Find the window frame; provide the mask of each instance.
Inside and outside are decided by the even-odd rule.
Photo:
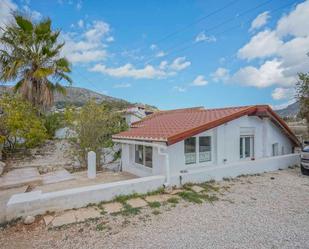
[[[274,157],[275,156],[279,156],[279,143],[277,142],[275,143],[273,143],[272,146],[272,156]]]
[[[240,160],[249,160],[254,158],[254,152],[255,154],[254,147],[254,135],[240,135],[239,144],[239,156]],[[249,156],[246,156],[246,151],[247,147],[246,143],[246,139],[248,139],[249,137],[249,147],[250,151],[249,152]]]
[[[134,163],[140,165],[141,165],[148,168],[153,168],[153,147],[151,146],[147,146],[143,145],[135,144],[135,154]],[[151,149],[151,164],[146,164],[146,147]],[[138,161],[137,160],[137,155],[138,147],[142,147],[142,162]]]
[[[213,161],[212,160],[212,140],[211,136],[207,135],[209,136],[199,136],[198,139],[198,145],[199,159],[199,163],[204,163]],[[205,138],[209,140],[208,143],[209,150],[202,151],[201,148],[201,139],[202,139]],[[201,156],[199,155],[204,152],[208,152],[210,153],[209,158],[209,160],[201,160]],[[204,146],[207,147],[207,145]]]
[[[185,161],[185,165],[189,165],[196,164],[197,162],[197,144],[196,146],[197,141],[196,137],[189,137],[184,140],[184,153]],[[190,139],[194,140],[194,152],[186,152],[186,141],[190,140]],[[188,161],[186,157],[189,154],[194,154],[194,156],[192,155],[190,155],[194,157],[194,160],[190,161]]]

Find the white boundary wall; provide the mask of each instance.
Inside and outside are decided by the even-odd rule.
[[[279,169],[285,169],[290,166],[299,165],[300,163],[300,154],[291,154],[287,155],[266,158],[250,161],[243,161],[235,163],[226,164],[209,167],[204,167],[197,169],[189,169],[186,173],[182,173],[177,177],[172,177],[172,184],[178,186],[182,184],[189,183],[200,183],[211,180],[222,180],[222,178],[236,177],[240,175],[254,174],[261,173],[278,170]]]
[[[37,191],[13,195],[7,203],[6,216],[6,220],[9,220],[20,217],[24,217],[28,215],[34,215],[43,214],[49,211],[58,211],[75,208],[83,207],[90,203],[98,203],[102,201],[109,201],[120,195],[129,195],[135,193],[145,194],[148,192],[154,191],[163,186],[166,177],[160,175],[115,182],[95,185],[46,193],[42,193],[42,191]]]

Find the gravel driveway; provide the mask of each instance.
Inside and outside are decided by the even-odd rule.
[[[219,183],[223,194],[219,195],[220,200],[213,203],[194,204],[182,201],[174,207],[169,204],[159,208],[160,213],[153,214],[154,209],[148,208],[143,209],[141,213],[133,217],[113,216],[107,216],[97,221],[91,221],[51,230],[46,229],[40,220],[35,224],[28,226],[18,224],[0,231],[0,248],[229,248],[268,248],[273,249],[278,248],[309,248],[309,177],[301,176],[298,168],[267,173],[257,176],[240,177],[232,181],[223,181]]]

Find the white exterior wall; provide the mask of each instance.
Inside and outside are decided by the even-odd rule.
[[[7,203],[6,214],[6,221],[19,217],[24,217],[28,215],[34,215],[43,214],[49,211],[58,211],[75,208],[83,207],[90,203],[99,203],[102,201],[109,201],[120,195],[128,195],[136,193],[144,194],[156,190],[161,187],[162,187],[166,177],[158,175],[159,176],[153,176],[128,180],[82,187],[53,192],[45,193],[39,191],[17,194],[13,195]]]
[[[226,165],[246,161],[251,161],[251,159],[240,159],[240,135],[250,135],[254,136],[254,159],[257,160],[272,156],[272,143],[278,143],[278,150],[280,156],[282,151],[282,146],[284,146],[284,154],[288,154],[292,153],[293,146],[291,142],[284,133],[267,118],[262,119],[255,116],[244,116],[195,136],[197,144],[196,151],[197,155],[196,159],[197,163],[185,165],[184,140],[167,147],[167,151],[169,159],[170,174],[171,178],[178,177],[183,171],[212,168],[216,166]],[[165,158],[158,154],[158,149],[153,147],[153,169],[135,163],[135,149],[134,145],[122,144],[122,167],[124,171],[127,171],[139,176],[146,176],[160,174],[165,174],[166,168]],[[211,136],[211,156],[212,160],[208,162],[199,163],[198,140],[198,136]]]
[[[197,159],[197,163],[186,165],[185,163],[184,146],[184,141],[181,141],[168,147],[168,150],[170,159],[171,175],[177,175],[180,171],[204,167],[209,167],[216,165],[228,164],[251,159],[240,159],[240,135],[254,135],[254,156],[255,160],[272,156],[272,143],[278,143],[279,147],[279,155],[281,155],[281,149],[284,145],[284,154],[288,154],[292,153],[292,144],[285,134],[267,118],[261,119],[254,116],[244,116],[237,119],[202,133],[195,135],[198,147],[198,137],[201,136],[211,136],[212,152],[212,159],[210,162],[198,163],[198,148],[196,146]]]
[[[158,149],[159,148],[153,147],[153,157],[152,168],[147,167],[143,165],[135,163],[135,145],[133,144],[122,144],[122,170],[125,171],[129,172],[133,174],[141,177],[155,175],[165,175],[166,171],[165,164],[165,160],[164,156],[160,155],[159,156]]]

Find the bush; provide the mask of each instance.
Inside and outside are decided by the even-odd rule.
[[[56,130],[63,127],[64,125],[64,115],[60,113],[51,113],[44,116],[43,117],[44,126],[48,135],[48,136],[51,140],[55,135]]]
[[[113,110],[108,106],[104,104],[97,104],[94,100],[90,100],[79,110],[75,110],[72,108],[66,110],[65,115],[66,122],[70,124],[72,130],[74,130],[76,134],[76,138],[73,139],[78,148],[80,157],[83,162],[86,162],[87,154],[90,150],[96,152],[97,164],[99,170],[100,160],[102,153],[102,148],[109,148],[113,146],[112,135],[121,131],[127,128],[127,126],[120,113]]]
[[[42,121],[38,116],[37,111],[28,101],[24,100],[18,95],[10,95],[6,94],[1,97],[0,102],[0,108],[2,112],[0,116],[0,132],[1,140],[4,141],[5,149],[14,150],[18,146],[23,146],[27,148],[33,147],[43,142],[47,137],[47,133]]]

